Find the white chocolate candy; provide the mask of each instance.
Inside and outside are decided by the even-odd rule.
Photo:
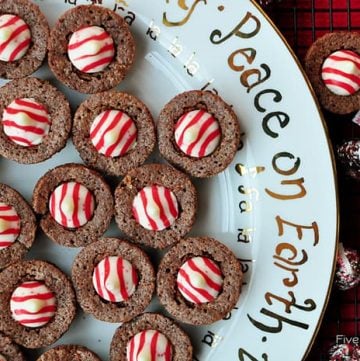
[[[29,147],[41,144],[45,136],[49,133],[51,122],[49,114],[44,106],[36,101],[32,98],[19,98],[11,102],[4,110],[2,118],[3,129],[8,138],[16,144],[26,147]]]
[[[214,152],[220,143],[221,137],[221,131],[219,123],[212,115],[202,110],[193,110],[183,115],[177,122],[175,126],[175,139],[176,143],[182,152],[189,156],[197,158],[205,157]]]
[[[198,304],[211,302],[216,299],[222,289],[223,283],[223,276],[219,267],[214,261],[206,257],[193,257],[184,263],[179,270],[177,278],[177,285],[180,292],[186,300]]]
[[[0,251],[9,247],[16,241],[20,233],[20,218],[18,214],[15,209],[11,206],[3,202],[0,202]]]
[[[170,342],[167,337],[163,334],[156,330],[145,330],[138,333],[130,339],[127,345],[127,361],[172,361],[172,346]]]
[[[82,184],[75,182],[68,182],[62,184],[55,189],[50,196],[49,207],[50,213],[57,223],[58,223],[64,227],[71,228],[78,228],[84,225],[89,221],[90,221],[93,215],[95,207],[95,201],[91,192]]]
[[[99,114],[94,120],[90,128],[90,138],[92,143],[98,152],[108,157],[120,157],[125,155],[135,147],[137,138],[137,129],[133,120],[124,112],[117,110],[108,110]]]
[[[140,225],[146,229],[159,231],[170,227],[175,222],[179,215],[178,202],[173,192],[167,188],[162,186],[155,185],[145,187],[136,195],[133,201],[132,211],[135,219]]]
[[[138,276],[135,267],[128,261],[120,257],[114,256],[103,258],[95,268],[93,274],[93,285],[95,290],[101,298],[111,302],[120,302],[128,300],[136,290],[138,283]]]
[[[0,61],[11,62],[21,59],[26,53],[31,43],[31,35],[30,30],[28,26],[19,16],[10,14],[5,14],[0,16]]]
[[[76,31],[71,35],[68,47],[68,55],[71,62],[77,69],[85,73],[93,73],[103,71],[113,60],[115,53],[114,43],[112,37],[102,27],[96,26],[88,26]]]
[[[340,50],[333,53],[327,58],[325,60],[323,64],[321,73],[322,79],[327,88],[334,94],[342,96],[349,96],[357,92],[360,88],[360,55],[350,50]]]
[[[35,281],[27,281],[16,288],[11,296],[10,303],[10,308],[13,319],[25,327],[34,328],[41,327],[47,324],[54,316],[56,312],[56,300],[55,296],[43,282]]]

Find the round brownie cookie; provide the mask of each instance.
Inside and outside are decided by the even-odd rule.
[[[360,34],[356,32],[335,32],[324,35],[314,42],[307,52],[305,59],[305,69],[311,83],[322,106],[329,111],[339,114],[347,114],[359,110],[360,106]]]
[[[65,274],[53,265],[43,261],[33,260],[31,261],[22,261],[12,264],[0,273],[0,315],[0,330],[12,339],[18,344],[31,349],[50,345],[60,338],[68,329],[75,316],[76,308],[76,299],[71,283]],[[26,310],[26,315],[22,312]]]
[[[192,347],[190,339],[184,331],[173,321],[159,314],[145,313],[132,321],[125,323],[116,330],[111,343],[110,357],[110,361],[128,361],[138,359],[141,354],[144,358],[151,354],[150,350],[155,349],[156,355],[163,355],[163,360],[182,361],[192,361]],[[143,345],[140,339],[144,340]],[[138,354],[138,358],[133,356]]]
[[[23,258],[32,245],[36,234],[37,224],[35,216],[30,206],[26,201],[17,191],[6,185],[0,183],[0,269],[1,269]]]
[[[194,177],[210,177],[224,170],[232,161],[239,146],[240,138],[240,130],[236,114],[219,96],[207,91],[188,91],[178,95],[165,105],[160,114],[157,126],[159,147],[160,153],[174,166]]]
[[[146,253],[136,246],[122,240],[114,238],[104,238],[84,248],[77,256],[74,261],[72,271],[72,278],[75,288],[78,302],[84,311],[103,321],[112,322],[127,322],[144,311],[151,301],[155,288],[155,271]]]
[[[48,82],[35,78],[25,78],[12,81],[4,86],[0,90],[0,112],[1,116],[0,127],[0,155],[14,161],[27,164],[38,163],[46,160],[65,147],[68,138],[71,130],[71,116],[70,107],[68,102],[64,95]]]
[[[49,27],[46,19],[37,5],[28,0],[10,0],[12,1],[0,0],[0,35],[1,39],[0,44],[0,77],[9,79],[22,78],[31,74],[41,66],[47,54],[47,49],[49,33]]]
[[[119,228],[133,240],[138,243],[155,248],[162,249],[179,241],[183,236],[189,232],[194,222],[197,208],[197,195],[196,190],[190,179],[184,174],[170,166],[159,164],[146,164],[129,172],[115,190],[115,219]]]
[[[40,356],[36,361],[102,361],[94,352],[83,346],[77,345],[62,345],[53,348],[49,350]]]
[[[79,152],[82,159],[90,166],[114,176],[123,176],[131,169],[140,166],[148,157],[154,149],[156,141],[155,126],[151,114],[145,104],[132,95],[124,93],[112,91],[102,93],[93,95],[81,104],[75,114],[73,129],[73,141],[75,146]]]
[[[217,240],[207,237],[184,239],[169,250],[160,263],[157,278],[157,293],[160,301],[171,315],[182,322],[197,325],[210,324],[223,318],[235,307],[240,295],[242,283],[242,276],[241,265],[231,250]]]
[[[71,88],[83,93],[95,93],[111,89],[118,85],[123,79],[134,61],[135,51],[135,42],[127,24],[120,15],[104,7],[93,5],[80,5],[69,10],[60,17],[50,35],[48,60],[50,68],[58,79]]]
[[[25,358],[18,345],[17,345],[8,337],[0,333],[0,360],[3,360],[4,357],[6,361],[25,361]]]
[[[107,229],[112,218],[114,205],[112,194],[110,189],[100,174],[80,164],[75,164],[71,163],[59,166],[47,172],[44,176],[40,178],[35,187],[33,195],[33,207],[35,212],[41,216],[40,225],[47,236],[55,242],[61,245],[71,247],[81,247],[96,241]]]

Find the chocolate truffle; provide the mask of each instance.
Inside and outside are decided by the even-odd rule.
[[[180,321],[195,325],[210,324],[223,318],[234,308],[239,298],[242,284],[242,276],[241,265],[231,250],[217,240],[207,237],[185,239],[176,244],[166,253],[159,266],[157,277],[157,293],[161,303],[171,315]]]
[[[75,146],[79,152],[82,159],[90,166],[113,176],[123,176],[131,169],[140,166],[149,157],[155,146],[156,141],[155,126],[151,115],[145,104],[132,95],[125,93],[110,91],[94,95],[89,98],[80,105],[75,114],[73,130],[73,141]]]
[[[0,77],[8,79],[22,78],[31,74],[41,66],[47,54],[47,49],[49,33],[49,27],[45,17],[37,5],[28,0],[18,0],[4,1],[0,1]]]
[[[84,248],[75,258],[72,270],[72,279],[74,283],[78,301],[84,312],[89,313],[98,319],[109,322],[127,322],[144,311],[151,301],[155,286],[155,272],[147,255],[140,248],[125,241],[115,238],[104,238]]]
[[[100,174],[80,164],[75,164],[71,163],[59,166],[47,172],[44,176],[40,178],[35,187],[33,195],[33,207],[35,212],[41,216],[40,225],[47,236],[55,242],[61,245],[71,247],[81,247],[96,241],[107,229],[112,218],[113,212],[113,198],[109,187]]]
[[[93,5],[79,5],[65,12],[58,20],[50,35],[48,61],[51,69],[59,80],[69,87],[83,93],[96,93],[114,88],[121,82],[129,70],[134,60],[135,52],[135,42],[127,24],[122,17],[113,11],[104,7]]]
[[[159,148],[161,155],[177,168],[194,177],[209,177],[221,172],[231,163],[239,146],[240,140],[240,129],[236,114],[219,96],[207,91],[194,91],[185,92],[178,95],[165,105],[160,114],[157,125]]]
[[[115,192],[115,219],[119,228],[133,240],[138,243],[155,248],[162,249],[179,241],[183,236],[189,232],[194,222],[197,208],[197,195],[196,190],[190,179],[184,174],[170,166],[159,164],[147,164],[138,168],[132,169],[119,184]]]

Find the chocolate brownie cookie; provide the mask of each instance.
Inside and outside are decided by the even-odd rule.
[[[0,360],[3,361],[25,361],[25,358],[19,347],[8,337],[0,333]]]
[[[179,361],[192,361],[192,347],[190,339],[182,329],[173,321],[159,314],[145,313],[132,321],[124,324],[117,329],[111,342],[110,361],[126,361],[143,359],[151,359],[151,350],[156,353],[156,360],[159,357],[164,360]]]
[[[169,313],[177,319],[183,322],[196,325],[210,324],[223,318],[231,311],[236,304],[240,294],[242,282],[242,273],[240,263],[230,249],[218,241],[208,237],[200,237],[184,239],[170,249],[161,261],[157,276],[157,291],[160,301]]]
[[[240,138],[240,129],[236,114],[219,96],[207,91],[189,91],[178,95],[165,105],[160,114],[157,126],[159,147],[160,153],[174,166],[194,177],[210,177],[224,170],[232,161],[239,146]]]
[[[134,241],[155,248],[162,249],[179,241],[183,236],[189,232],[194,222],[197,208],[197,195],[196,190],[188,177],[170,166],[159,164],[148,164],[132,170],[126,175],[115,191],[115,219],[118,227]]]
[[[35,237],[37,226],[36,219],[31,207],[19,193],[7,185],[0,183],[0,269],[1,269],[23,258],[32,245]]]
[[[155,128],[152,117],[147,107],[138,99],[132,95],[114,91],[110,91],[94,95],[89,98],[79,106],[74,118],[73,135],[73,141],[83,160],[90,166],[114,176],[123,176],[131,169],[140,166],[148,157],[154,149],[156,141]]]
[[[77,345],[63,345],[52,348],[40,356],[36,361],[101,361],[101,359],[93,352],[87,348],[83,346]]]
[[[134,61],[135,51],[135,42],[127,24],[120,15],[104,7],[93,5],[80,5],[69,10],[60,17],[50,35],[48,60],[50,68],[58,79],[71,88],[83,93],[95,93],[111,89],[118,85],[123,79]]]
[[[310,81],[321,104],[324,108],[334,113],[343,114],[347,114],[359,110],[360,106],[360,34],[353,32],[333,32],[325,35],[315,41],[308,51],[305,58],[305,69]]]
[[[35,78],[25,78],[12,81],[4,86],[0,90],[0,112],[1,116],[0,127],[0,154],[4,157],[20,163],[38,163],[47,159],[65,147],[71,128],[71,116],[70,107],[68,102],[64,95],[48,82]]]
[[[76,306],[75,294],[70,281],[65,274],[53,265],[43,261],[34,260],[30,261],[22,261],[12,264],[0,273],[0,326],[0,330],[19,344],[27,348],[37,348],[51,345],[67,331],[75,316]]]
[[[96,241],[106,230],[110,223],[113,213],[113,197],[110,189],[100,174],[80,164],[75,164],[71,163],[59,166],[47,172],[44,176],[40,178],[35,187],[33,195],[33,207],[35,212],[41,216],[40,225],[47,236],[55,242],[61,245],[71,247],[81,247]]]
[[[127,322],[144,311],[151,301],[155,286],[155,272],[147,255],[140,248],[125,241],[115,238],[104,238],[84,248],[75,258],[72,270],[72,278],[77,294],[77,299],[84,312],[89,313],[98,319],[109,322]]]
[[[28,0],[0,0],[0,77],[9,79],[22,78],[31,74],[41,66],[47,54],[47,49],[49,33],[49,27],[46,19],[37,5]]]

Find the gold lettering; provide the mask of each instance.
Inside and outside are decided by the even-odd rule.
[[[297,233],[298,240],[302,240],[303,236],[303,230],[312,230],[314,235],[314,241],[313,245],[315,246],[318,244],[319,240],[319,230],[318,225],[316,222],[312,222],[311,225],[307,226],[308,225],[302,225],[286,221],[279,216],[275,217],[277,223],[279,232],[279,236],[283,236],[284,234],[284,225],[291,226],[289,227],[294,227]]]
[[[240,55],[244,57],[248,64],[252,64],[255,59],[256,55],[256,50],[252,48],[246,48],[242,49],[239,49],[235,51],[229,56],[228,60],[228,64],[232,70],[237,71],[243,71],[245,67],[244,65],[236,65],[235,62],[238,55]]]
[[[277,164],[277,161],[282,158],[295,159],[295,156],[290,153],[286,152],[281,152],[277,154],[273,157],[273,159],[272,164],[275,171],[280,174],[283,175],[287,176],[292,175],[299,169],[300,163],[300,158],[297,157],[291,169],[285,170],[281,169]]]
[[[303,185],[304,181],[304,178],[298,178],[300,179],[288,180],[284,180],[280,182],[281,185],[288,186],[286,185],[294,186],[294,185],[298,187],[299,189],[298,193],[290,194],[282,194],[276,193],[266,188],[265,190],[267,194],[276,199],[283,200],[291,200],[301,198],[303,197],[308,193]]]
[[[259,85],[269,79],[271,74],[271,69],[265,64],[261,64],[260,66],[265,72],[264,76],[259,69],[250,69],[243,72],[240,77],[240,81],[243,86],[247,88],[247,93],[248,93],[255,87]],[[255,77],[255,81],[253,80]]]
[[[264,171],[265,171],[265,167],[261,166],[251,167],[248,168],[244,165],[240,163],[238,163],[237,165],[236,163],[235,169],[240,176],[243,176],[248,174],[252,176],[253,178],[257,176],[256,175]]]
[[[190,9],[186,4],[186,0],[178,0],[178,6],[182,9],[186,11],[189,10],[185,17],[183,19],[176,21],[171,21],[169,20],[166,12],[163,13],[163,24],[169,27],[172,27],[181,26],[188,22],[194,11],[197,5],[202,2],[206,5],[207,5],[207,0],[195,0],[191,6]],[[167,3],[169,3],[169,0],[167,0]]]
[[[251,13],[247,12],[243,19],[239,22],[231,32],[222,38],[222,32],[218,29],[213,31],[210,36],[210,41],[215,44],[220,44],[226,41],[234,35],[238,37],[247,39],[252,37],[259,33],[261,26],[259,19]],[[248,26],[251,21],[253,24],[253,30],[249,32],[245,32],[241,31],[242,27],[247,24]]]

